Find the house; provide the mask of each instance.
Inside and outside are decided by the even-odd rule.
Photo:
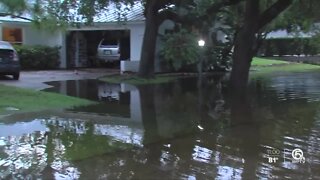
[[[9,16],[1,16],[0,19],[0,40],[8,41],[9,42],[13,44],[37,45],[62,46],[63,48],[64,42],[64,35],[60,32],[53,32],[55,33],[48,32],[34,28],[31,22],[25,19],[15,18],[13,18]],[[65,67],[65,50],[62,48],[60,53],[61,61],[60,67],[62,68]]]
[[[263,42],[259,50],[258,55],[260,56],[274,58],[281,60],[292,62],[300,62],[311,64],[320,64],[319,57],[320,50],[318,45],[319,23],[315,23],[311,29],[307,32],[301,31],[297,31],[289,32],[286,30],[278,30],[270,32],[266,35],[266,39]]]
[[[127,71],[131,71],[135,72],[138,70],[145,26],[144,19],[143,11],[143,7],[141,3],[136,3],[132,6],[123,6],[123,11],[121,15],[116,7],[109,7],[107,11],[99,14],[94,17],[94,21],[93,25],[89,26],[84,26],[80,28],[73,27],[68,29],[67,42],[67,53],[75,53],[74,56],[76,58],[67,58],[68,62],[67,67],[73,66],[78,67],[84,67],[91,63],[90,60],[91,60],[90,56],[95,56],[96,50],[98,44],[102,38],[116,37],[121,39],[121,45],[125,45],[120,47],[121,51],[121,64],[120,66],[121,72]],[[72,48],[80,50],[83,49],[87,50],[89,52],[83,53],[72,50]],[[88,48],[81,48],[81,44],[86,44]],[[81,57],[81,54],[87,54],[89,57]],[[72,61],[75,61],[74,66]],[[79,43],[85,41],[85,43]]]
[[[143,14],[143,6],[140,2],[136,2],[132,7],[131,5],[120,7],[124,9],[121,14],[115,6],[109,7],[107,11],[102,12],[94,17],[94,23],[89,26],[84,26],[84,21],[76,20],[81,24],[81,27],[70,27],[65,31],[48,32],[47,30],[41,30],[34,28],[31,22],[25,19],[14,18],[6,16],[0,18],[0,39],[16,44],[35,45],[39,45],[60,46],[60,68],[74,68],[89,67],[95,63],[93,59],[95,58],[97,47],[102,38],[106,38],[116,36],[120,38],[123,42],[123,47],[120,47],[122,56],[121,58],[120,69],[122,73],[127,71],[134,72],[138,71],[144,33],[145,25],[145,18]],[[159,53],[161,45],[160,37],[166,33],[166,30],[174,28],[174,23],[166,19],[159,28],[156,51],[156,53]],[[158,56],[155,62],[155,71],[160,71],[160,61]],[[220,39],[224,38],[224,34],[219,33]]]
[[[91,26],[72,27],[68,28],[66,32],[62,31],[48,32],[45,30],[40,30],[33,27],[32,22],[25,19],[15,18],[7,16],[0,17],[0,40],[8,41],[14,44],[39,45],[60,46],[60,68],[72,68],[87,67],[91,65],[92,58],[95,54],[99,41],[107,36],[119,36],[124,40],[126,57],[122,57],[120,66],[121,72],[128,71],[136,72],[138,70],[145,26],[143,11],[143,7],[141,3],[136,3],[132,6],[124,7],[122,8],[126,8],[124,13],[121,16],[117,8],[111,8],[107,11],[100,14],[94,17],[94,22]],[[164,26],[161,26],[159,33],[164,33]],[[166,26],[170,26],[173,27],[173,24],[169,22],[165,22]]]

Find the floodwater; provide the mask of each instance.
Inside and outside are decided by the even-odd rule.
[[[186,78],[170,83],[156,85],[138,86],[123,84],[110,84],[93,80],[77,81],[49,82],[55,87],[45,90],[98,101],[95,105],[59,110],[20,114],[2,118],[0,122],[0,179],[189,179],[320,179],[320,73],[286,73],[264,78],[256,78],[251,81],[246,95],[236,98],[228,91],[222,76],[208,77],[201,82],[194,78]]]

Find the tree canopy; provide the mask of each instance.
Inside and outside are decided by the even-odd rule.
[[[234,43],[233,63],[232,74],[238,74],[230,76],[235,78],[234,82],[240,82],[240,84],[246,84],[248,77],[248,71],[250,67],[251,60],[259,45],[260,35],[278,29],[285,29],[289,31],[303,30],[307,31],[311,29],[319,19],[318,9],[320,8],[320,1],[316,0],[213,0],[49,0],[51,1],[39,0],[30,1],[24,0],[0,0],[3,12],[0,15],[10,15],[14,17],[23,17],[24,12],[32,14],[31,18],[39,27],[47,23],[59,27],[66,27],[73,25],[85,24],[89,25],[94,22],[94,17],[108,10],[111,6],[116,7],[119,11],[119,17],[135,3],[141,3],[142,5],[145,18],[145,32],[141,57],[139,75],[142,77],[152,77],[154,72],[155,47],[157,34],[159,26],[164,20],[169,19],[175,22],[177,26],[188,29],[192,31],[196,30],[201,35],[207,34],[210,28],[217,22],[227,25],[220,28],[231,30],[229,39]]]
[[[0,16],[5,16],[9,15],[15,17],[32,20],[35,22],[47,23],[48,22],[60,25],[75,25],[80,23],[92,24],[95,16],[109,10],[111,4],[119,9],[119,17],[121,13],[121,6],[125,5],[129,9],[132,4],[138,2],[143,4],[145,16],[148,7],[152,7],[157,11],[159,18],[159,23],[166,19],[170,19],[178,23],[193,25],[193,26],[209,28],[215,20],[219,20],[223,19],[224,23],[236,29],[242,24],[245,8],[244,4],[246,0],[164,0],[160,1],[146,0],[52,0],[48,1],[44,0],[0,0],[1,10]],[[268,23],[262,21],[263,17],[260,18],[260,24],[267,24],[262,31],[270,31],[278,29],[286,29],[290,31],[299,30],[309,30],[312,26],[314,22],[320,18],[318,11],[320,4],[318,0],[310,0],[306,1],[300,0],[259,0],[259,11],[269,13],[282,4],[289,4],[288,9],[282,13],[278,14],[274,21],[271,23],[270,19],[265,19]]]

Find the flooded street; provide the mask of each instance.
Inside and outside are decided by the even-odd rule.
[[[93,105],[33,113],[18,114],[0,119],[0,179],[167,179],[320,179],[320,73],[294,73],[279,74],[265,78],[253,78],[249,84],[247,95],[239,98],[234,98],[228,90],[222,76],[207,77],[201,83],[195,78],[185,78],[169,83],[153,85],[137,86],[125,84],[111,84],[94,80],[60,81],[48,82],[54,87],[44,90],[89,99],[98,103]],[[299,160],[294,159],[292,151],[298,148],[304,152],[298,156]]]

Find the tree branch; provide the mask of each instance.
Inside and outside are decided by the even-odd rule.
[[[163,21],[167,20],[171,20],[175,22],[181,22],[182,20],[182,18],[176,13],[170,10],[163,10],[165,11],[161,11],[158,15],[158,19],[157,21],[158,25],[161,25]]]
[[[262,28],[269,23],[274,19],[282,12],[288,8],[293,2],[293,0],[279,0],[276,2],[266,10],[259,16],[259,19],[257,29],[258,27],[257,31]]]
[[[9,16],[13,18],[17,18],[29,21],[35,21],[32,19],[21,16],[16,15],[8,13],[0,13],[1,18],[2,17]]]
[[[226,0],[228,1],[223,1],[216,3],[215,3],[209,7],[206,11],[206,14],[199,17],[197,18],[200,20],[207,20],[214,14],[222,8],[228,6],[234,5],[239,3],[244,0]]]

